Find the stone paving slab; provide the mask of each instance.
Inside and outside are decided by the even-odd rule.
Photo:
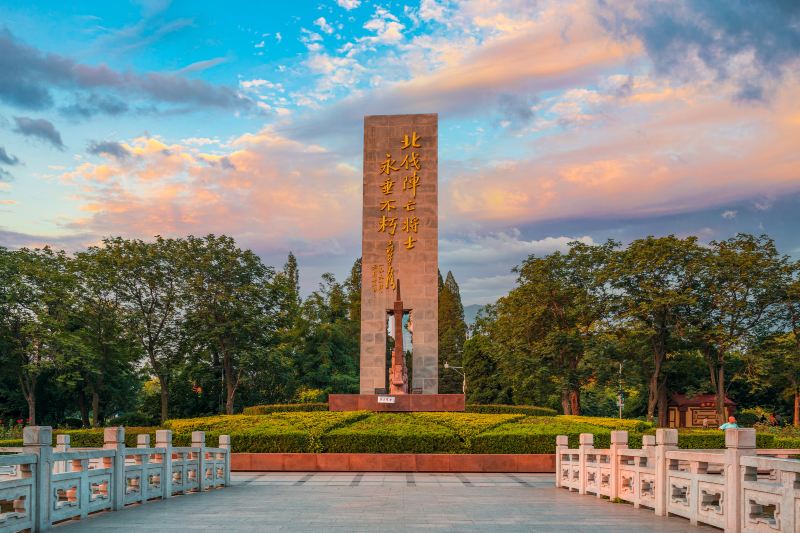
[[[652,533],[720,531],[709,527],[693,527],[684,519],[657,517],[651,512],[553,488],[553,474],[512,474],[336,473],[234,473],[232,487],[203,494],[192,494],[130,507],[118,512],[100,514],[83,521],[67,523],[57,528],[65,533],[126,531],[165,532],[210,530],[236,532],[292,531],[303,532],[470,532],[494,531],[523,532],[569,532],[616,533],[648,531]]]

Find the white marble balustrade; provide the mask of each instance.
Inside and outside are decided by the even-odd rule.
[[[726,448],[710,450],[678,450],[678,432],[674,429],[658,429],[655,436],[644,436],[641,449],[629,449],[627,431],[612,431],[609,449],[594,449],[592,434],[580,434],[578,449],[569,449],[567,436],[558,436],[556,443],[556,486],[583,494],[589,494],[652,509],[660,516],[672,515],[686,518],[693,524],[703,523],[731,532],[800,532],[800,460],[788,458],[800,455],[800,449],[756,449],[756,437],[754,429],[734,429],[725,431]]]
[[[170,498],[174,495],[205,491],[230,485],[230,436],[219,436],[219,447],[206,447],[204,432],[193,432],[191,447],[172,447],[172,431],[157,430],[155,447],[151,447],[149,435],[138,435],[137,448],[126,448],[123,427],[104,428],[104,448],[71,448],[69,435],[59,435],[56,447],[51,447],[52,431],[50,427],[31,426],[24,429],[23,448],[0,448],[0,466],[0,533],[14,533],[25,530],[43,531],[64,520],[84,519],[93,512],[116,511],[132,504],[143,504],[150,500]]]

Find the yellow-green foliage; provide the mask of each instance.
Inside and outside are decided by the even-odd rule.
[[[338,428],[321,436],[324,450],[330,452],[369,453],[462,453],[466,451],[463,442],[452,430],[433,421],[405,413],[375,413],[350,425]]]

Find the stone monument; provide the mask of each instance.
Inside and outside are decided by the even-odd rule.
[[[361,323],[360,344],[360,395],[329,395],[330,410],[349,410],[353,409],[447,411],[464,409],[464,395],[438,395],[438,114],[433,114],[366,116],[364,120]],[[407,374],[403,337],[404,315],[413,327],[410,350],[411,376]],[[391,366],[387,367],[387,327],[391,317],[394,324],[395,349],[392,354]]]

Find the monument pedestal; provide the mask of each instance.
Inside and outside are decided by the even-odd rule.
[[[328,400],[330,411],[354,411],[363,410],[379,412],[463,412],[465,408],[465,396],[461,394],[415,394],[393,395],[358,394],[330,394]]]

